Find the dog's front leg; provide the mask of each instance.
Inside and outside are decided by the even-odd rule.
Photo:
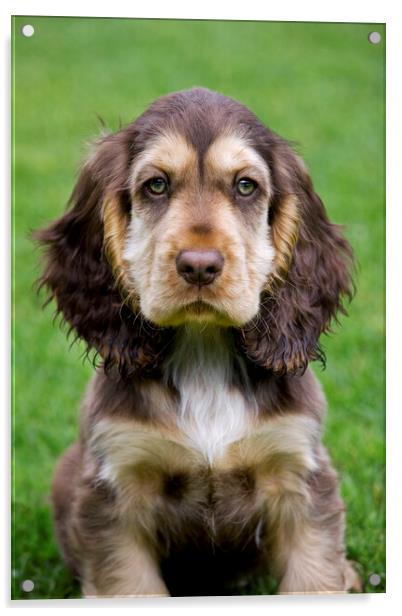
[[[276,547],[276,556],[274,560],[274,572],[279,582],[278,592],[282,594],[303,593],[322,593],[345,592],[350,589],[349,565],[344,557],[342,548],[325,528],[320,529],[311,525],[305,520],[299,520],[299,528],[290,533],[285,531],[279,534]]]
[[[101,543],[89,559],[85,563],[83,572],[82,589],[85,597],[153,597],[168,596],[169,592],[161,576],[157,560],[143,542],[137,540],[128,534],[122,533],[117,535],[110,531],[110,538],[107,543]]]
[[[281,488],[268,496],[268,510],[272,519],[271,534],[271,547],[272,571],[279,583],[279,593],[323,593],[355,591],[361,590],[359,577],[345,556],[344,537],[344,506],[338,492],[338,481],[324,448],[320,447],[316,455],[318,469],[303,478],[290,472]]]

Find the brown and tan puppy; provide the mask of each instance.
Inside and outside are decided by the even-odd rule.
[[[279,592],[341,592],[358,587],[357,577],[345,557],[343,505],[338,493],[337,478],[320,440],[325,401],[319,385],[307,367],[309,360],[324,359],[318,340],[351,295],[351,250],[337,227],[330,223],[305,167],[286,142],[263,125],[248,109],[231,99],[205,89],[198,88],[161,97],[131,125],[102,138],[83,167],[66,214],[37,235],[47,248],[43,282],[69,326],[103,359],[84,398],[79,441],[61,458],[54,480],[53,499],[57,536],[66,561],[81,580],[84,596],[116,596],[222,594],[243,575],[269,572],[278,582]]]

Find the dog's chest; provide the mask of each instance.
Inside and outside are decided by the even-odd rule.
[[[229,354],[224,350],[210,352],[206,342],[190,345],[188,349],[179,344],[174,359],[166,369],[178,392],[173,408],[163,401],[163,384],[155,385],[155,392],[149,395],[149,404],[158,410],[156,421],[146,423],[128,419],[103,419],[93,427],[89,445],[91,454],[98,462],[98,478],[112,486],[117,499],[118,511],[127,519],[156,530],[170,538],[185,536],[188,528],[194,534],[198,530],[222,544],[231,543],[241,528],[248,530],[243,538],[238,536],[237,544],[249,541],[251,533],[256,543],[262,530],[260,513],[266,509],[266,499],[276,502],[282,492],[300,492],[307,473],[315,467],[314,451],[318,436],[317,425],[310,417],[289,414],[260,421],[255,400],[240,387],[233,384]]]
[[[157,424],[118,419],[103,419],[93,427],[90,443],[90,451],[100,463],[100,476],[116,484],[124,477],[129,474],[134,484],[139,475],[146,475],[147,468],[151,484],[157,470],[160,475],[171,476],[184,472],[188,474],[212,474],[219,468],[227,469],[233,465],[228,454],[233,444],[245,440],[253,431],[253,411],[239,390],[227,387],[223,382],[219,387],[214,383],[210,387],[202,379],[183,384],[180,391],[180,397],[173,412],[169,409],[169,422]]]
[[[315,452],[319,437],[319,426],[311,417],[293,415],[279,416],[260,423],[252,420],[245,404],[239,409],[241,403],[235,395],[233,408],[226,415],[224,407],[217,407],[223,412],[220,418],[214,409],[204,425],[197,427],[197,420],[191,415],[178,419],[175,430],[158,429],[154,426],[128,420],[103,419],[94,427],[89,444],[90,453],[98,462],[98,479],[112,485],[128,513],[131,509],[149,511],[165,506],[199,513],[208,511],[214,516],[226,511],[222,517],[228,518],[227,512],[252,505],[258,508],[261,503],[261,494],[271,492],[276,498],[280,492],[299,490],[298,485],[316,467]],[[234,398],[228,396],[224,399],[228,402]]]
[[[229,444],[245,437],[251,426],[253,411],[252,405],[237,388],[230,387],[223,381],[211,375],[210,381],[203,375],[197,375],[195,379],[181,382],[180,399],[178,404],[176,425],[183,442],[200,453],[203,458],[211,465],[218,459],[223,457]]]

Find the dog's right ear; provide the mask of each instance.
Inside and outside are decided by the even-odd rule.
[[[304,373],[309,361],[320,360],[325,364],[325,355],[319,343],[319,335],[330,332],[331,322],[337,322],[339,314],[346,314],[346,304],[352,299],[354,288],[352,277],[354,260],[352,250],[339,226],[330,222],[323,203],[316,193],[310,176],[303,162],[283,140],[272,134],[272,140],[266,153],[275,187],[275,196],[270,208],[270,227],[277,258],[275,271],[262,295],[260,312],[254,324],[243,332],[244,348],[250,360],[279,375]]]
[[[59,313],[78,337],[86,341],[88,349],[94,348],[103,358],[106,368],[116,366],[123,377],[136,371],[154,369],[158,358],[155,348],[162,348],[160,337],[163,333],[154,328],[146,327],[142,318],[125,301],[124,293],[108,260],[105,247],[104,217],[105,203],[112,204],[121,224],[128,223],[129,212],[127,188],[127,179],[130,162],[130,133],[123,130],[107,136],[99,142],[93,154],[83,166],[69,202],[69,207],[66,213],[47,227],[34,233],[34,238],[46,247],[44,273],[38,282],[39,288],[46,287],[49,291],[48,302],[54,299]]]

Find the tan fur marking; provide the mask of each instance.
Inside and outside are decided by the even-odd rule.
[[[161,496],[164,475],[186,470],[190,472],[202,466],[202,456],[200,452],[186,447],[178,441],[180,437],[178,433],[175,441],[173,431],[150,428],[132,421],[116,421],[102,420],[97,424],[90,440],[90,448],[93,455],[103,459],[99,478],[108,482],[118,491],[120,503],[120,515],[130,522],[130,526],[141,528],[149,535],[153,533],[153,520],[150,514],[156,499]]]
[[[132,536],[120,531],[110,536],[108,552],[110,556],[100,562],[93,561],[87,565],[84,577],[83,592],[86,598],[95,597],[99,598],[104,597],[147,597],[168,596],[169,594],[160,574],[156,560],[152,555],[148,547],[144,546]]]
[[[205,166],[209,171],[210,177],[222,177],[222,175],[226,175],[230,177],[239,172],[244,171],[245,175],[250,174],[252,178],[260,182],[270,195],[271,191],[269,170],[265,162],[255,150],[249,144],[246,138],[236,134],[224,134],[216,139],[214,143],[210,146],[205,156]]]
[[[286,490],[273,491],[268,483],[265,489],[267,507],[270,513],[269,522],[272,573],[280,582],[279,593],[287,593],[346,592],[349,584],[356,580],[350,575],[351,567],[346,559],[342,542],[344,527],[344,509],[343,504],[336,490],[336,477],[331,468],[328,456],[321,444],[316,447],[317,471],[327,477],[326,511],[322,512],[317,504],[318,493],[300,476],[298,486],[296,476]],[[273,478],[275,482],[286,470],[286,465],[274,473]]]
[[[272,239],[276,250],[274,278],[278,278],[282,280],[288,269],[296,242],[297,241],[299,220],[298,205],[298,201],[296,195],[287,195],[279,205],[272,227]]]
[[[276,539],[276,559],[282,574],[279,593],[294,593],[339,592],[346,591],[342,563],[344,559],[336,552],[333,540],[323,528],[315,529],[308,520],[306,513],[298,511],[297,519],[290,525],[289,520],[284,522],[277,530]],[[286,511],[283,501],[281,515]]]
[[[127,231],[127,218],[122,214],[120,205],[115,197],[108,197],[104,200],[102,211],[104,226],[104,248],[109,263],[112,268],[116,281],[124,296],[131,295],[130,300],[134,308],[138,302],[137,298],[133,297],[133,290],[132,285],[126,275],[123,254],[124,244]]]
[[[169,175],[183,175],[194,167],[197,162],[197,156],[195,151],[182,135],[175,132],[166,132],[165,134],[159,135],[150,143],[145,151],[137,157],[133,166],[131,174],[130,184],[134,189],[143,178],[143,175],[147,167],[158,168]]]
[[[180,470],[191,472],[207,465],[206,459],[201,451],[185,440],[184,434],[175,428],[148,427],[133,421],[113,421],[104,418],[96,425],[90,441],[90,447],[94,457],[101,457],[104,462],[100,477],[125,491],[125,485],[135,489],[133,478],[135,473],[139,486],[139,490],[145,499],[157,493],[159,488],[158,478],[152,481],[153,474],[149,473],[149,482],[145,492],[142,486],[141,469],[155,469],[156,474],[162,471],[174,472]],[[256,469],[261,479],[262,489],[268,475],[277,475],[279,469],[294,472],[298,479],[304,481],[306,474],[316,468],[313,451],[319,438],[320,430],[318,422],[309,416],[287,416],[269,420],[263,428],[227,445],[222,455],[214,460],[213,467],[225,470],[246,466]]]
[[[274,499],[281,498],[285,493],[307,496],[306,476],[316,468],[316,461],[314,457],[314,450],[319,440],[320,432],[320,427],[317,421],[310,416],[289,416],[272,419],[249,436],[230,445],[221,466],[232,467],[238,465],[255,469],[260,498],[265,499],[270,497]]]

